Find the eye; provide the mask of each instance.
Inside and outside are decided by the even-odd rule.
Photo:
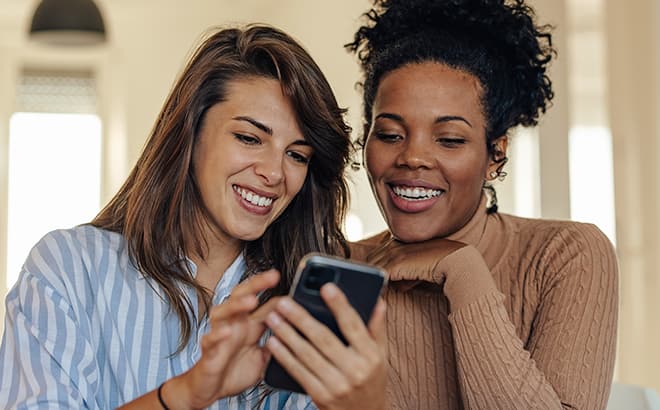
[[[256,137],[238,133],[233,133],[234,137],[241,142],[247,145],[257,145],[261,143],[261,141]]]
[[[375,134],[375,138],[376,138],[381,141],[387,143],[392,143],[397,142],[403,139],[401,135],[393,133],[377,132]]]
[[[441,145],[450,148],[456,148],[461,146],[465,144],[466,143],[466,139],[465,138],[457,137],[441,137],[436,139],[436,143],[437,142]]]
[[[296,151],[287,151],[287,153],[286,154],[296,162],[306,165],[309,164],[310,158],[310,157],[306,155]]]

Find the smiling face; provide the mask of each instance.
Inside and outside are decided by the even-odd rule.
[[[389,73],[381,81],[373,104],[372,123],[365,145],[365,159],[371,185],[383,214],[393,235],[404,242],[412,242],[448,236],[463,227],[475,213],[480,201],[484,181],[496,167],[489,157],[486,142],[486,122],[480,101],[482,91],[478,79],[469,74],[432,61],[404,66]]]
[[[225,100],[211,107],[205,115],[194,153],[193,163],[195,176],[203,203],[210,216],[210,224],[216,235],[226,242],[255,240],[261,236],[267,228],[286,208],[300,190],[305,180],[312,151],[298,126],[297,117],[288,98],[283,95],[280,83],[273,79],[257,77],[232,80],[228,85]]]

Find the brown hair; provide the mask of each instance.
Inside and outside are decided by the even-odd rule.
[[[244,29],[234,28],[217,31],[206,39],[196,50],[168,96],[141,155],[121,189],[91,223],[97,227],[121,233],[127,240],[132,261],[141,272],[161,287],[181,323],[180,351],[190,338],[197,322],[191,302],[178,285],[184,284],[194,288],[208,310],[212,296],[211,292],[196,283],[186,261],[187,251],[206,256],[207,244],[203,231],[210,218],[201,199],[193,171],[192,160],[200,128],[207,110],[226,98],[227,84],[233,80],[254,76],[277,79],[297,114],[298,125],[314,151],[303,186],[286,210],[267,229],[262,237],[246,244],[244,253],[248,269],[246,276],[273,266],[283,274],[275,293],[283,293],[289,288],[297,263],[304,254],[314,251],[348,255],[347,243],[340,229],[348,202],[348,189],[343,174],[350,155],[350,129],[343,120],[345,110],[339,108],[328,82],[309,54],[292,38],[278,29],[263,25],[250,25]]]

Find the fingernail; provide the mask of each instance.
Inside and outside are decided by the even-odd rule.
[[[332,283],[328,283],[323,286],[323,292],[329,297],[334,297],[338,292],[338,287]]]
[[[290,301],[286,298],[282,298],[278,303],[278,309],[284,312],[289,312],[292,310],[292,306]]]
[[[280,324],[281,322],[281,318],[274,312],[272,312],[268,314],[267,319],[267,323],[272,326],[276,326]]]
[[[278,339],[274,336],[270,336],[272,337],[269,337],[266,343],[267,346],[272,349],[278,349],[281,345],[281,344]]]

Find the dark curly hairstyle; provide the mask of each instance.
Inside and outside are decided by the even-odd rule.
[[[364,134],[359,137],[358,144],[364,146],[372,118],[372,107],[379,84],[385,74],[405,65],[430,61],[437,62],[473,75],[478,79],[483,89],[482,107],[486,120],[486,141],[490,155],[494,155],[493,141],[517,125],[536,126],[540,114],[545,112],[553,98],[552,83],[545,72],[554,54],[549,26],[536,26],[534,11],[521,0],[375,0],[373,8],[363,15],[367,22],[356,32],[353,41],[344,47],[358,55],[363,71]]]

